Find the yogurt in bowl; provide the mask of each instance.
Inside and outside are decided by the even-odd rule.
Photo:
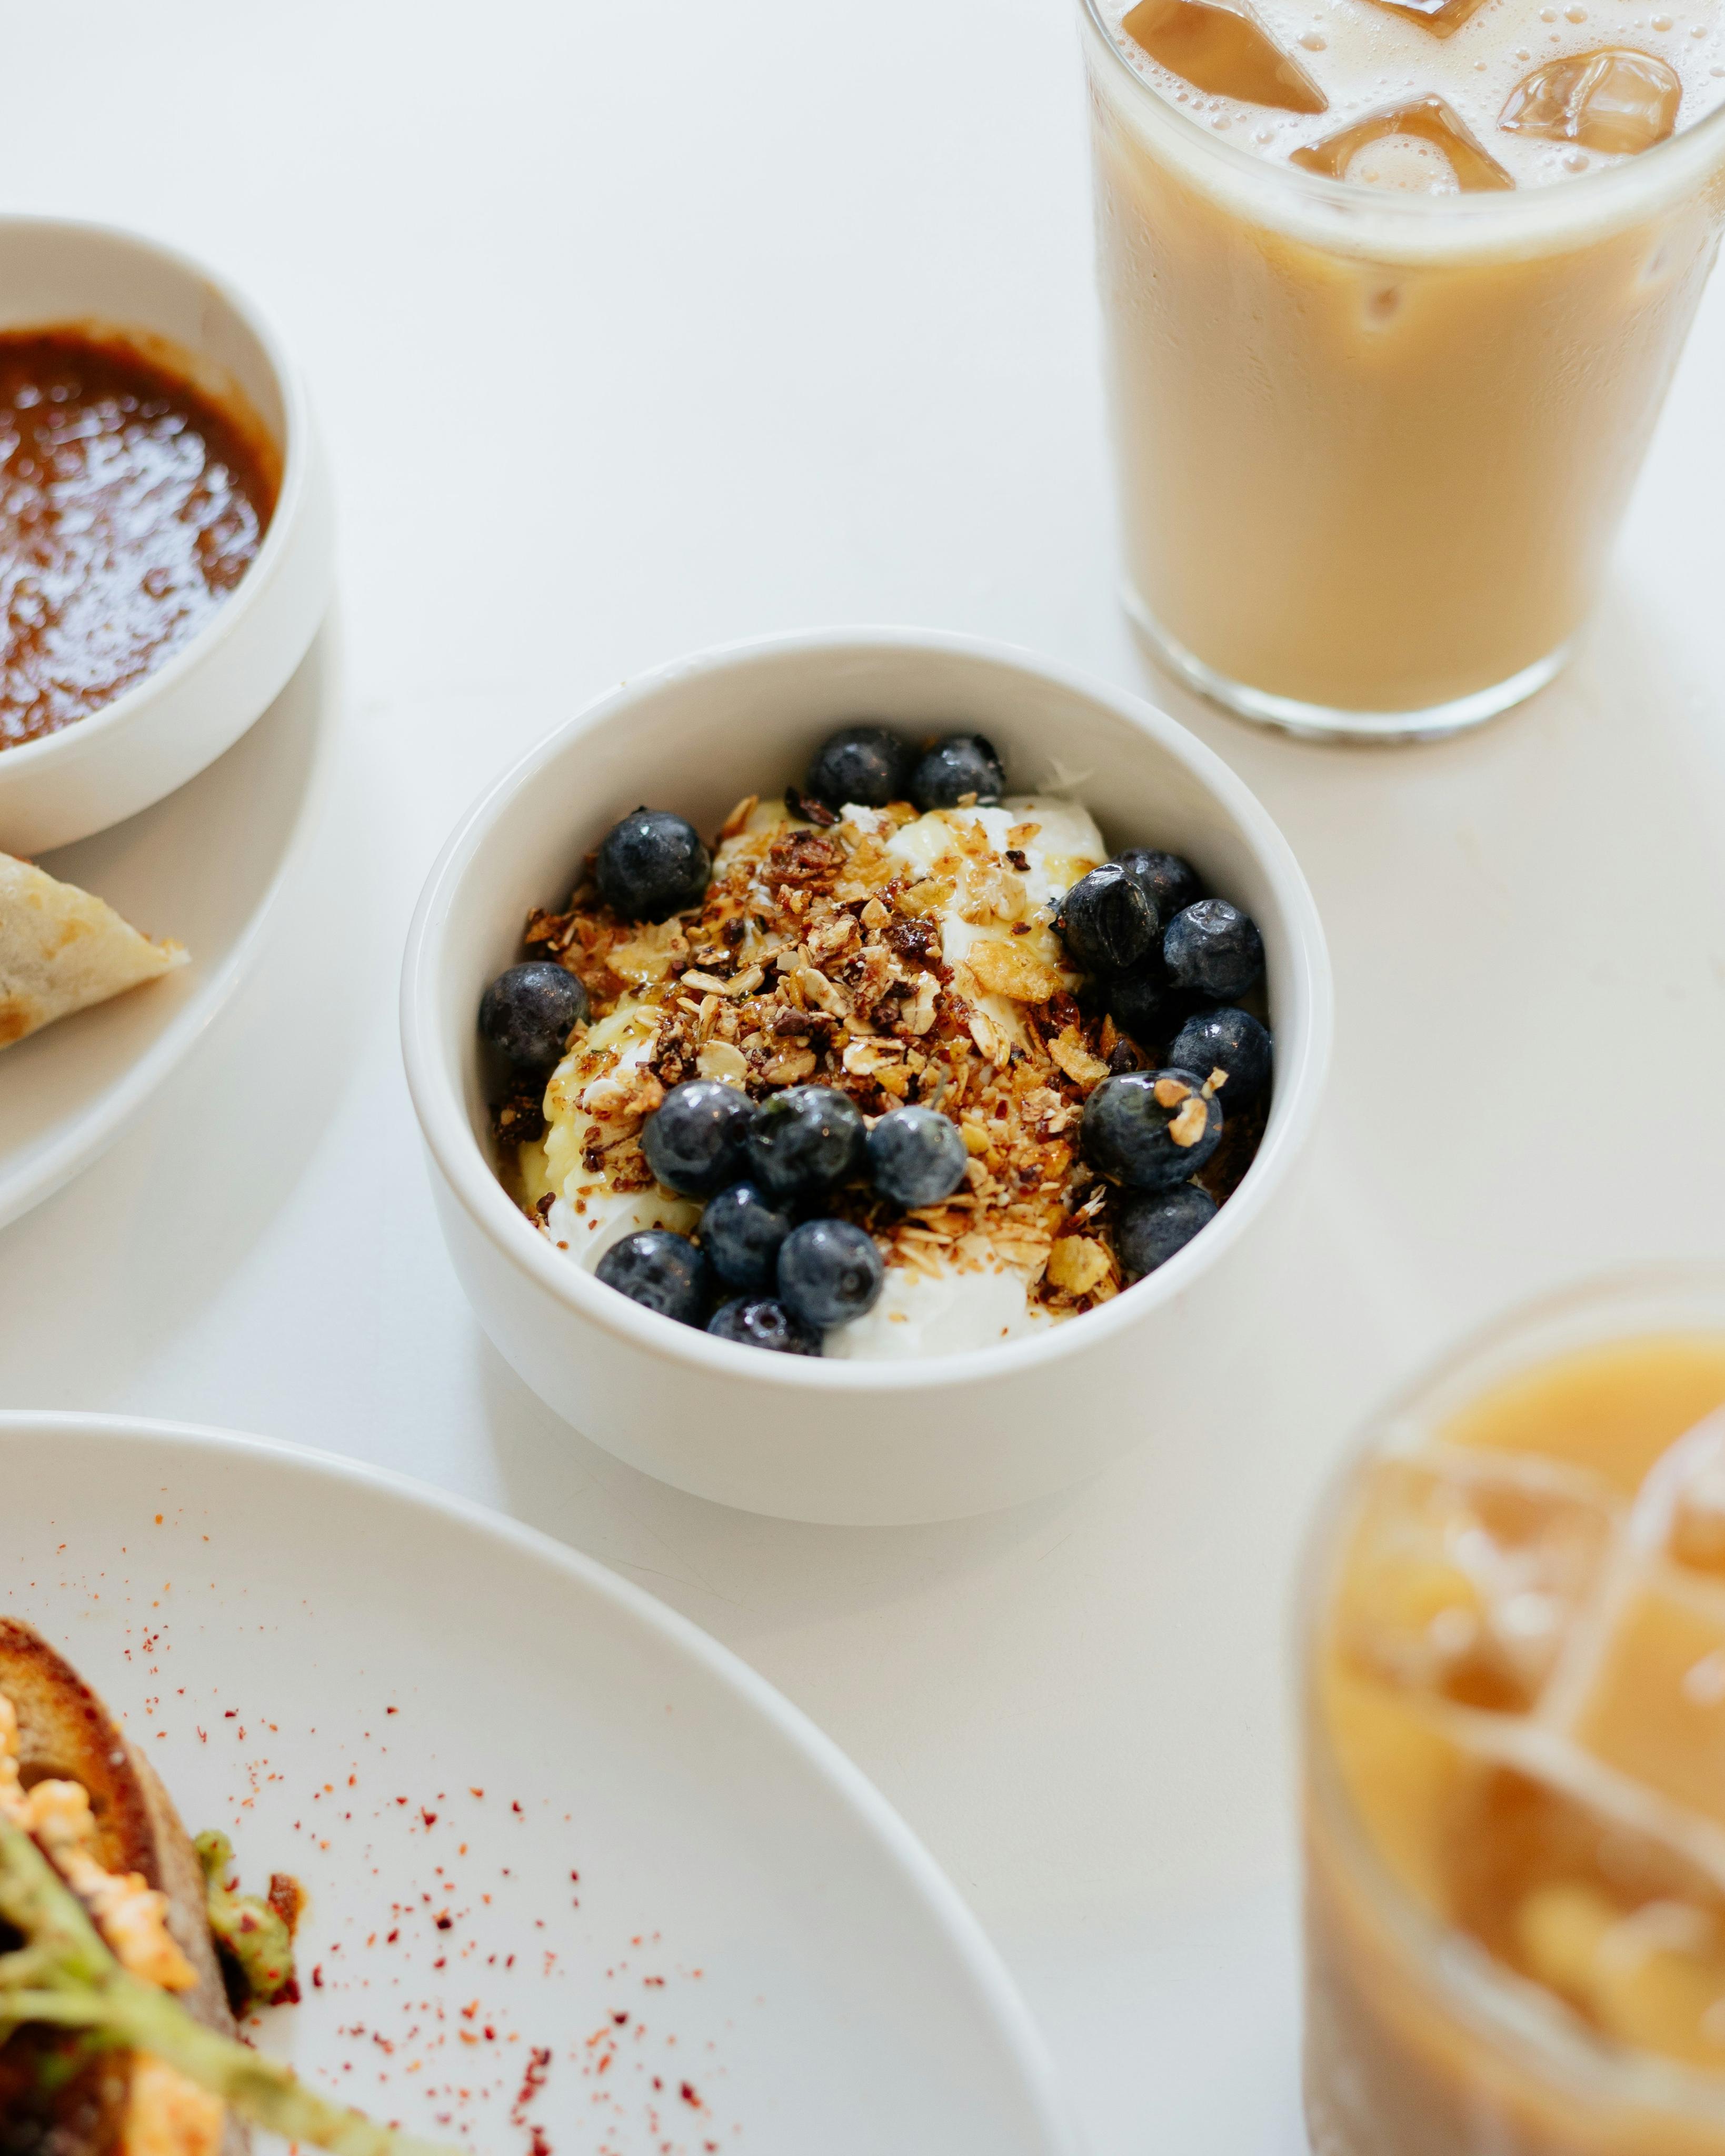
[[[497,1114],[502,1179],[552,1245],[646,1306],[747,1344],[860,1360],[943,1355],[994,1346],[1091,1311],[1175,1255],[1240,1184],[1263,1131],[1271,1036],[1232,996],[1261,1001],[1256,928],[1236,916],[1246,959],[1218,995],[1179,982],[1161,949],[1233,910],[1205,901],[1189,863],[1141,848],[1108,865],[1101,829],[1082,803],[1059,794],[1014,795],[987,740],[960,737],[993,798],[940,801],[911,772],[916,752],[890,729],[849,727],[816,750],[804,791],[737,803],[708,854],[691,825],[665,810],[622,819],[563,912],[529,916],[522,963],[486,988],[480,1019],[511,1074]],[[688,890],[633,891],[605,866],[611,850],[655,835],[696,871]],[[795,1223],[840,1220],[872,1241],[837,1240],[841,1282],[798,1277]],[[1140,1158],[1116,1162],[1090,1127],[1138,1097],[1152,1126]],[[774,1127],[832,1117],[834,1150],[814,1167],[777,1158]],[[881,767],[874,803],[847,802],[840,764],[861,736]],[[665,896],[691,901],[653,921]],[[891,798],[895,776],[922,800]]]
[[[1204,1430],[1217,1368],[1241,1350],[1294,1248],[1291,1193],[1322,1091],[1331,1027],[1327,963],[1312,900],[1279,833],[1212,753],[1148,706],[1005,649],[930,633],[862,630],[789,636],[685,660],[622,690],[550,737],[471,812],[432,875],[408,941],[402,1008],[408,1074],[450,1255],[487,1332],[526,1381],[567,1419],[629,1462],[702,1496],[786,1517],[858,1522],[926,1520],[983,1511],[1060,1488],[1153,1435]],[[1151,843],[1173,853],[1262,931],[1261,1016],[1276,1039],[1276,1080],[1219,1211],[1146,1279],[1126,1281],[1107,1230],[1074,1219],[1077,1178],[1109,1183],[1109,1163],[1088,1159],[1081,1120],[1100,1088],[1152,1084],[1163,1050],[1120,1025],[1052,920],[1054,905],[1112,850]],[[825,1353],[767,1353],[608,1286],[581,1245],[620,1250],[644,1231],[711,1237],[699,1208],[755,1158],[752,1116],[785,1122],[774,1097],[802,1089],[845,1093],[870,1164],[840,1143],[819,1185],[789,1206],[795,1234],[836,1219],[879,1254],[880,1290],[865,1311],[824,1325]],[[693,847],[796,856],[752,880],[806,897],[822,941],[845,913],[856,948],[792,947],[771,907],[726,938],[726,905],[709,906],[710,860],[664,906],[608,907],[598,887],[609,841],[644,800],[673,803]],[[961,732],[986,735],[1009,776],[998,801],[937,804],[810,801],[804,779],[824,736],[862,716],[913,743]],[[563,978],[575,943],[586,1024],[559,1008],[547,1065],[516,1091],[528,1122],[511,1126],[509,1074],[474,1024],[486,988],[522,963],[521,924],[546,905],[526,947]],[[742,1105],[713,1112],[744,1151],[675,1174],[706,1188],[653,1193],[664,1177],[634,1169],[596,1189],[594,1126],[621,1123],[624,1156],[683,1086],[730,1081]],[[1029,1247],[968,1280],[942,1206],[1004,1190],[1024,1164],[991,1141],[1005,1075],[1037,1091],[1039,1142],[1062,1147],[1064,1167],[1012,1189]],[[873,1149],[896,1113],[931,1108],[964,1137],[963,1182],[929,1206],[893,1203],[878,1188]],[[1226,1086],[1199,1072],[1163,1106],[1194,1139],[1193,1173],[1219,1158]],[[498,1121],[511,1147],[543,1147],[545,1182],[506,1190],[498,1175]],[[962,1033],[969,1075],[961,1099],[937,1082]],[[596,1229],[576,1206],[622,1198],[665,1214],[608,1211]],[[916,962],[870,977],[898,930]],[[1062,977],[1053,993],[1009,994],[1034,968]],[[1103,1270],[1065,1270],[1084,1241],[1101,1247]],[[1021,888],[971,891],[1004,865]],[[1050,1295],[1030,1292],[1066,1242]],[[883,1262],[919,1244],[932,1263]],[[983,952],[1027,953],[1016,973]]]

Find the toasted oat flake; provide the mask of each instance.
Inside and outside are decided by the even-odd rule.
[[[861,1039],[851,1042],[844,1050],[842,1060],[844,1070],[855,1076],[880,1076],[890,1065],[902,1058],[906,1052],[903,1043],[878,1039]]]
[[[785,1087],[806,1082],[813,1079],[817,1070],[818,1060],[813,1050],[803,1049],[781,1054],[768,1060],[760,1072],[762,1082],[768,1086]]]
[[[850,998],[842,988],[811,963],[805,963],[792,976],[807,1004],[839,1019],[848,1017],[850,1008]]]
[[[1060,1069],[1088,1091],[1109,1075],[1109,1067],[1106,1062],[1087,1050],[1075,1027],[1069,1026],[1048,1043],[1049,1053]],[[1058,1106],[1058,1096],[1050,1096],[1048,1104],[1050,1109]]]
[[[714,1079],[740,1086],[746,1086],[748,1071],[747,1062],[740,1050],[732,1044],[717,1040],[711,1040],[701,1047],[696,1059],[697,1073],[701,1078]]]
[[[939,986],[932,974],[922,971],[916,978],[914,1003],[904,1017],[903,1023],[909,1032],[919,1037],[927,1034],[934,1023]]]
[[[1013,1045],[1010,1039],[990,1016],[978,1009],[970,1017],[968,1029],[978,1050],[988,1061],[998,1065],[1008,1063],[1011,1056]]]
[[[599,1122],[642,1121],[663,1102],[665,1087],[652,1071],[635,1067],[597,1079],[582,1091],[580,1106]]]
[[[1168,1125],[1168,1134],[1175,1144],[1183,1147],[1194,1146],[1204,1136],[1208,1125],[1207,1105],[1201,1096],[1193,1094]]]
[[[1099,1240],[1080,1235],[1068,1235],[1054,1243],[1048,1260],[1047,1276],[1052,1286],[1075,1297],[1091,1294],[1109,1275],[1112,1265],[1107,1250]]]
[[[977,940],[965,954],[965,962],[983,993],[999,994],[1021,1004],[1043,1004],[1060,993],[1065,984],[1061,975],[1019,944],[990,938]]]
[[[940,911],[950,904],[954,894],[954,886],[950,881],[927,878],[898,894],[897,904],[900,911],[915,917],[921,917]]]

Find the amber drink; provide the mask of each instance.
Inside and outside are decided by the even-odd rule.
[[[1725,222],[1725,30],[1710,0],[1085,0],[1102,284],[1130,609],[1168,663],[1195,685],[1244,714],[1316,734],[1432,736],[1491,716],[1552,678],[1588,611]]]
[[[1317,1537],[1307,1584],[1303,1698],[1307,1881],[1307,2108],[1313,2156],[1725,2156],[1725,1274],[1596,1289],[1516,1321],[1397,1406],[1344,1486]]]

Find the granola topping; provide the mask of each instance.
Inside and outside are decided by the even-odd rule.
[[[1079,804],[1041,796],[916,814],[908,804],[821,813],[794,793],[788,802],[744,798],[719,834],[710,883],[700,906],[655,925],[619,919],[585,881],[562,913],[535,913],[526,931],[528,957],[554,959],[581,981],[592,1016],[551,1076],[539,1106],[518,1093],[499,1112],[499,1136],[518,1199],[553,1240],[588,1266],[622,1238],[645,1227],[692,1232],[701,1207],[657,1185],[642,1152],[641,1129],[671,1088],[696,1076],[740,1087],[758,1103],[783,1088],[814,1083],[845,1092],[869,1122],[907,1104],[932,1107],[956,1123],[968,1156],[963,1183],[943,1202],[906,1213],[862,1185],[839,1188],[826,1209],[870,1234],[887,1266],[886,1290],[870,1314],[829,1334],[826,1353],[874,1357],[982,1346],[1098,1306],[1123,1284],[1106,1225],[1117,1194],[1084,1164],[1078,1142],[1085,1100],[1110,1074],[1152,1063],[1089,996],[1054,927],[1057,901],[1106,851],[1093,820]],[[1170,1076],[1157,1087],[1165,1106],[1192,1096],[1171,1127],[1178,1144],[1204,1135],[1207,1101]],[[1234,1145],[1200,1178],[1224,1197],[1250,1156]]]

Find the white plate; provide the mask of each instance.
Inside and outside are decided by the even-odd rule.
[[[18,1218],[91,1163],[188,1050],[256,959],[264,925],[312,824],[332,696],[331,634],[325,630],[275,703],[234,747],[167,799],[95,837],[40,856],[48,872],[95,892],[148,934],[176,936],[191,952],[191,963],[160,981],[52,1025],[0,1054],[0,1227]]]
[[[735,2150],[750,2156],[1001,2156],[1069,2149],[1047,2063],[1009,1979],[949,1885],[880,1797],[811,1724],[723,1648],[638,1590],[546,1537],[433,1491],[325,1456],[207,1432],[96,1417],[0,1414],[0,1603],[48,1633],[99,1689],[156,1764],[190,1826],[228,1830],[248,1883],[290,1870],[310,1892],[300,1946],[305,2001],[271,2015],[264,2041],[356,2103],[485,2150],[620,2156]],[[522,2102],[530,2061],[543,2049],[542,2087]]]

